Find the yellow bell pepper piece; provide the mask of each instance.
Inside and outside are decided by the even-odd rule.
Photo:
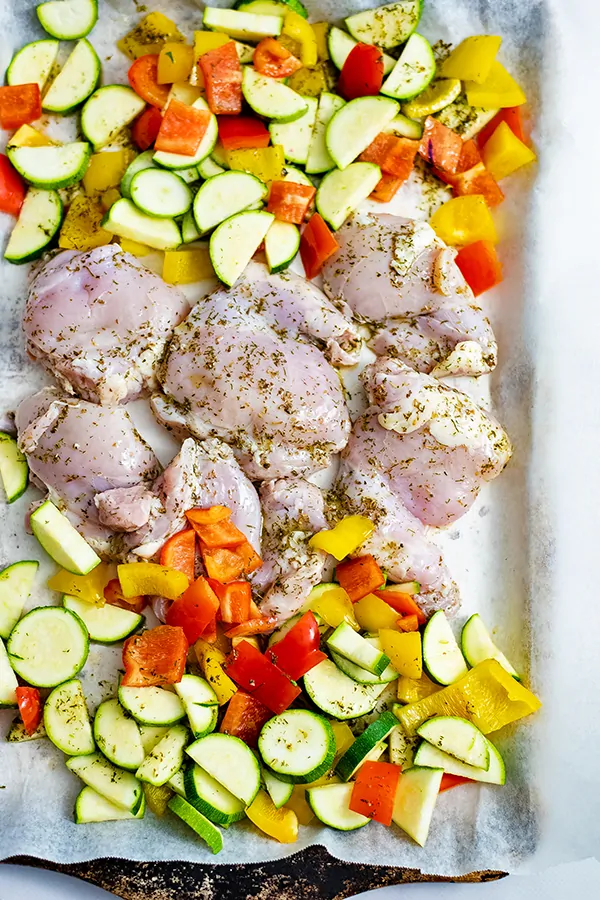
[[[253,801],[246,809],[246,814],[256,827],[266,834],[282,843],[295,843],[298,838],[298,817],[292,809],[276,808],[273,802],[267,793],[261,788]]]
[[[486,109],[492,109],[519,106],[526,102],[526,97],[522,89],[514,79],[499,62],[495,61],[492,65],[488,76],[483,83],[479,84],[473,80],[465,82],[464,86],[468,103],[473,106],[477,106]]]
[[[69,595],[99,607],[105,605],[104,589],[112,577],[113,568],[105,563],[100,563],[91,572],[84,576],[75,575],[63,569],[60,570],[49,579],[47,583],[49,589],[60,593]]]
[[[72,201],[62,225],[58,243],[60,248],[82,251],[87,251],[110,243],[113,235],[100,227],[106,211],[99,198],[91,198],[84,195],[78,195]]]
[[[499,36],[489,35],[474,35],[466,38],[453,50],[442,64],[440,73],[442,77],[455,78],[462,80],[467,80],[480,84],[487,80],[503,39]]]
[[[125,171],[136,155],[134,151],[126,149],[111,151],[105,151],[92,155],[89,165],[83,178],[83,185],[88,196],[97,196],[112,188],[118,188]]]
[[[318,22],[311,25],[317,46],[317,57],[320,62],[325,61],[329,59],[328,42],[328,35],[330,27],[330,23],[326,22]]]
[[[327,625],[334,628],[345,621],[353,628],[358,631],[359,627],[354,611],[354,607],[348,595],[344,589],[336,586],[320,594],[310,605],[311,609],[320,616]]]
[[[134,29],[117,42],[119,49],[132,60],[148,54],[159,54],[165,41],[176,42],[184,42],[185,38],[179,31],[175,23],[166,16],[159,12],[152,12],[144,17]]]
[[[313,812],[306,799],[306,785],[295,785],[289,799],[283,808],[291,810],[294,812],[300,825],[306,826],[310,824],[315,817]]]
[[[121,197],[120,191],[116,188],[111,188],[103,193],[100,198],[101,205],[106,213]]]
[[[165,251],[162,275],[164,282],[171,284],[191,284],[214,276],[214,271],[207,248],[193,250],[171,251]]]
[[[419,631],[405,633],[389,629],[380,629],[379,636],[383,651],[389,657],[392,667],[402,676],[415,679],[420,679],[422,672],[422,648],[421,635]]]
[[[153,563],[143,562],[123,563],[116,568],[123,596],[127,599],[139,595],[159,595],[172,600],[179,598],[189,586],[188,576],[178,570]]]
[[[281,144],[265,148],[252,148],[232,150],[226,152],[227,161],[230,168],[234,170],[241,170],[254,175],[267,184],[284,178],[286,172],[284,151]]]
[[[210,644],[200,639],[195,643],[194,648],[198,662],[206,679],[214,689],[219,705],[225,705],[237,691],[237,686],[224,671],[223,666],[227,656],[222,651]]]
[[[309,541],[309,546],[315,549],[320,550],[333,555],[339,562],[355,550],[373,533],[375,526],[368,518],[358,515],[344,517],[333,529],[324,530],[312,536]]]
[[[251,644],[256,650],[262,651],[260,643],[256,636],[234,636],[231,640],[231,645],[234,650],[240,643],[244,641]]]
[[[197,62],[201,56],[205,53],[224,45],[232,39],[226,34],[209,31],[194,31],[194,62]]]
[[[330,724],[334,733],[336,743],[335,760],[336,762],[354,742],[355,738],[350,728],[346,722],[340,721],[330,721]]]
[[[397,688],[397,696],[400,701],[407,704],[414,703],[427,697],[441,690],[441,687],[432,681],[423,673],[418,680],[402,676],[398,679]]]
[[[441,240],[452,246],[461,246],[470,244],[480,240],[486,240],[496,243],[497,237],[494,222],[489,209],[483,196],[475,194],[452,198],[440,207],[432,216],[429,223]]]
[[[143,257],[155,252],[153,249],[141,243],[125,238],[119,238],[119,241],[122,251],[130,253],[136,257]]]
[[[309,67],[316,65],[318,58],[318,51],[317,40],[312,27],[305,18],[290,10],[285,14],[282,31],[282,35],[286,35],[300,44],[300,57],[304,66]]]
[[[164,816],[167,812],[169,800],[173,797],[173,792],[168,785],[157,786],[147,783],[143,783],[142,787],[147,804],[153,814],[159,817]]]
[[[45,135],[29,125],[22,125],[8,141],[8,147],[26,147],[53,146],[55,142]]]
[[[287,81],[288,86],[297,92],[305,96],[318,97],[325,91],[332,91],[337,80],[337,77],[332,79],[331,74],[332,63],[318,63],[315,67],[310,68],[302,68],[292,74]]]
[[[396,713],[407,734],[413,734],[424,721],[432,716],[443,715],[458,716],[468,719],[486,735],[540,709],[541,703],[535,695],[512,677],[496,660],[486,660],[469,671],[467,675],[453,684],[417,702],[409,704]]]
[[[163,46],[160,52],[159,57],[157,75],[157,82],[160,84],[171,84],[178,81],[183,81],[189,79],[194,63],[194,48],[187,44],[168,41]]]
[[[501,122],[486,142],[482,151],[483,159],[485,166],[495,179],[499,180],[511,174],[523,166],[536,160],[536,155],[532,149],[525,144],[515,135],[506,122]]]
[[[400,615],[388,604],[379,598],[374,594],[369,594],[353,605],[354,613],[361,629],[371,633],[377,633],[381,629],[385,629],[398,630],[397,621]]]

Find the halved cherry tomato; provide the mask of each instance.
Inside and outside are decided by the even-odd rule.
[[[162,121],[162,117],[160,112],[155,106],[148,106],[138,117],[133,124],[132,129],[132,138],[137,147],[143,152],[153,145],[159,132]]]
[[[249,148],[255,148],[260,149],[268,147],[270,140],[270,135],[266,127],[259,119],[249,116],[225,117],[218,118],[219,139],[225,150],[231,150]]]
[[[394,804],[398,783],[401,773],[400,767],[389,763],[367,761],[358,769],[349,805],[350,810],[389,826],[391,824]]]
[[[201,576],[193,582],[181,596],[173,602],[167,613],[166,624],[182,628],[189,643],[193,644],[201,637],[214,618],[219,606],[219,600],[207,579]]]
[[[188,648],[188,642],[182,628],[169,625],[162,625],[126,639],[123,649],[123,661],[125,673],[121,681],[121,685],[134,687],[155,686],[179,683],[185,671]]]
[[[287,633],[282,640],[273,645],[266,653],[268,658],[293,680],[297,680],[302,677],[319,663],[328,657],[319,650],[320,640],[320,634],[317,622],[313,613],[308,610]]]
[[[267,211],[275,215],[278,220],[299,224],[303,222],[309,207],[316,193],[316,188],[310,186],[292,182],[273,181],[268,202]]]
[[[190,156],[194,156],[200,145],[209,125],[211,118],[210,111],[189,106],[173,98],[164,113],[155,145],[156,150]]]
[[[196,537],[195,531],[191,528],[188,528],[175,534],[166,541],[161,550],[160,555],[160,565],[176,569],[186,574],[190,582],[193,582],[195,577],[195,559]]]
[[[16,688],[16,694],[19,711],[25,730],[28,735],[32,735],[36,731],[40,724],[42,719],[42,704],[39,688],[20,686]]]
[[[0,87],[0,127],[9,130],[16,129],[25,124],[29,124],[42,116],[41,96],[40,89],[37,83]]]
[[[217,115],[238,115],[242,108],[242,70],[234,40],[227,43],[210,51],[201,56],[198,63],[204,78],[208,104],[212,112]]]
[[[319,213],[314,213],[302,232],[300,247],[301,258],[307,279],[311,280],[320,273],[325,262],[339,249],[339,245],[335,238],[322,218]]]
[[[251,587],[247,581],[237,581],[224,585],[210,578],[210,585],[219,599],[221,619],[223,622],[231,624],[246,622],[250,619]]]
[[[21,177],[11,164],[7,156],[0,154],[0,211],[14,216],[18,216],[25,198],[26,192],[25,184]]]
[[[219,730],[222,733],[236,736],[249,746],[253,748],[257,746],[258,737],[263,726],[272,716],[272,712],[257,698],[242,690],[238,689],[229,702]]]
[[[254,617],[245,622],[239,624],[225,632],[225,636],[229,638],[238,637],[250,636],[258,634],[269,633],[273,631],[277,625],[277,618],[274,616],[261,616]]]
[[[343,65],[338,84],[338,92],[347,100],[365,96],[376,96],[380,91],[382,85],[384,67],[382,50],[372,45],[358,43],[350,52]]]
[[[371,554],[344,560],[336,568],[336,578],[340,585],[346,592],[352,602],[356,602],[383,585],[385,581],[383,573]]]
[[[104,588],[104,598],[108,604],[141,614],[147,605],[148,601],[146,596],[142,595],[126,598],[123,595],[119,579],[115,578],[110,580]]]
[[[278,714],[286,710],[301,692],[300,688],[296,685],[261,653],[247,641],[242,641],[232,652],[224,666],[229,677],[233,679],[237,684],[270,709],[273,713]]]
[[[168,86],[160,85],[157,80],[159,58],[157,54],[149,54],[140,57],[133,63],[128,72],[128,79],[131,86],[138,95],[149,104],[162,109],[166,105],[170,90]]]
[[[303,63],[278,41],[271,37],[267,37],[260,41],[254,52],[253,60],[254,68],[262,75],[275,78],[285,78],[302,68]]]
[[[479,241],[459,249],[455,261],[473,292],[477,296],[501,282],[503,277],[502,267],[494,246],[490,241]]]

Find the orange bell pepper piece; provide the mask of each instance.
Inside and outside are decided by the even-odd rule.
[[[194,581],[195,573],[195,557],[196,535],[194,530],[190,528],[183,531],[178,532],[168,539],[161,549],[160,558],[160,565],[175,569],[186,574],[190,582]]]
[[[383,585],[385,580],[383,573],[371,554],[364,556],[348,559],[338,565],[336,569],[336,577],[340,585],[346,592],[353,603],[361,599]]]
[[[222,583],[227,583],[238,579],[244,571],[244,561],[242,557],[234,551],[226,548],[209,548],[201,539],[200,544],[201,553],[208,577]]]

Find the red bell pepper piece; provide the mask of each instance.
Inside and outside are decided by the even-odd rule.
[[[212,644],[216,642],[218,634],[217,629],[217,619],[215,614],[203,632],[201,636],[202,640],[206,641],[207,643]]]
[[[270,135],[266,127],[260,120],[250,116],[226,117],[219,117],[218,124],[220,142],[225,150],[231,150],[247,148],[266,148],[270,142]]]
[[[240,623],[247,622],[250,618],[250,606],[252,598],[250,584],[245,581],[239,581],[224,585],[211,579],[210,584],[219,600],[221,620],[226,623]]]
[[[228,675],[241,687],[265,705],[275,714],[285,711],[300,694],[301,690],[263,654],[246,641],[241,641],[232,652],[224,665]]]
[[[106,603],[140,614],[145,608],[148,602],[146,596],[140,595],[129,598],[125,598],[122,592],[120,583],[118,577],[109,581],[104,590],[104,596]]]
[[[261,730],[264,725],[273,715],[270,710],[260,701],[256,697],[239,689],[233,696],[229,702],[219,730],[222,733],[236,736],[249,746],[253,748],[257,746],[258,738]]]
[[[189,528],[175,534],[166,541],[161,550],[160,555],[160,565],[176,569],[186,574],[190,582],[193,582],[195,577],[195,559],[196,535],[193,529]]]
[[[173,602],[167,613],[166,620],[168,625],[177,626],[183,629],[188,642],[194,644],[211,623],[219,607],[219,600],[206,578],[199,576],[181,596]]]
[[[273,632],[277,625],[277,618],[274,616],[262,616],[254,616],[247,621],[239,624],[225,632],[225,636],[229,638],[237,637],[241,637]]]
[[[489,241],[481,240],[460,249],[455,260],[465,279],[476,297],[485,291],[500,283],[503,279],[502,266],[499,260],[494,245]]]
[[[254,52],[253,59],[254,68],[262,75],[275,78],[285,78],[302,68],[302,62],[291,53],[283,44],[271,37],[267,37],[259,42]]]
[[[155,686],[179,683],[185,671],[188,648],[188,642],[182,628],[169,625],[162,625],[130,637],[125,641],[123,649],[123,661],[125,673],[121,681],[121,685],[136,687]]]
[[[299,679],[319,663],[328,657],[319,650],[320,640],[320,634],[317,622],[313,613],[309,610],[302,617],[288,632],[283,638],[267,651],[267,657],[293,680]]]
[[[239,579],[243,573],[245,568],[244,560],[236,551],[225,548],[208,548],[201,539],[200,544],[200,549],[203,561],[208,577],[224,584]]]
[[[391,201],[406,179],[396,177],[388,174],[383,174],[372,193],[369,195],[371,199],[383,203]]]
[[[158,84],[158,54],[149,54],[140,57],[133,63],[128,72],[128,80],[133,90],[150,105],[161,109],[166,105],[170,90],[170,86]]]
[[[173,99],[169,104],[163,116],[158,135],[155,142],[155,148],[159,151],[170,152],[187,156],[194,156],[200,145],[210,122],[211,116],[209,111],[188,106],[180,101]]]
[[[371,554],[345,560],[336,566],[336,577],[339,584],[346,592],[352,602],[356,602],[383,585],[385,581],[383,573]]]
[[[25,730],[30,737],[36,731],[40,724],[42,719],[42,704],[39,688],[20,686],[16,688],[16,694],[19,711]]]
[[[153,106],[148,106],[138,117],[133,124],[132,129],[132,138],[137,147],[143,152],[153,145],[158,135],[162,121],[160,110]]]
[[[221,548],[226,548],[233,549],[246,542],[246,536],[228,519],[213,524],[200,524],[192,522],[193,528],[204,545],[210,549]]]
[[[444,172],[453,174],[457,170],[463,147],[462,138],[455,132],[434,118],[430,116],[425,120],[423,133],[418,153],[428,162]]]
[[[366,761],[359,769],[355,780],[349,805],[350,810],[389,826],[391,824],[395,797],[401,772],[400,767],[389,763]]]
[[[522,107],[508,107],[500,110],[494,118],[486,125],[481,130],[476,137],[480,148],[482,148],[501,122],[505,122],[519,140],[526,143],[522,118]]]
[[[235,553],[242,559],[244,566],[244,571],[246,574],[250,574],[262,566],[263,562],[262,560],[249,541],[246,540],[243,545],[236,547]]]
[[[223,521],[231,517],[231,512],[226,506],[214,506],[209,508],[195,508],[188,510],[185,514],[190,524],[204,525],[215,524]]]
[[[434,167],[435,176],[447,184],[453,185],[455,176],[472,168],[482,161],[480,152],[476,143],[473,139],[464,141],[458,163],[454,174],[448,173]]]
[[[234,40],[229,42],[204,54],[200,58],[199,63],[204,79],[208,104],[212,112],[217,115],[238,115],[242,108],[242,70]]]
[[[29,124],[38,119],[42,114],[40,87],[36,83],[11,86],[0,86],[0,126],[4,129],[9,130],[16,129],[25,124]]]
[[[383,82],[384,66],[382,51],[373,45],[358,43],[351,51],[346,59],[342,68],[338,84],[338,92],[347,100],[365,96],[376,96],[380,91]]]
[[[363,152],[360,154],[359,159],[361,161],[374,163],[382,168],[385,159],[389,149],[391,140],[395,136],[380,132]]]
[[[17,217],[20,211],[25,198],[26,192],[25,184],[18,172],[13,167],[6,155],[0,153],[0,211]]]
[[[310,186],[292,182],[274,181],[271,186],[267,211],[275,215],[278,220],[299,224],[303,222],[306,215],[316,193],[316,188]]]
[[[448,773],[444,773],[441,780],[439,791],[439,793],[449,790],[457,786],[468,783],[476,783],[473,779]]]
[[[389,589],[384,590],[375,590],[374,592],[377,597],[383,600],[387,603],[395,610],[403,616],[407,616],[416,615],[419,624],[425,624],[428,619],[416,602],[412,595]]]
[[[319,213],[314,213],[302,232],[300,247],[301,258],[307,279],[311,280],[320,273],[325,262],[339,249],[339,245],[335,238],[322,218]]]

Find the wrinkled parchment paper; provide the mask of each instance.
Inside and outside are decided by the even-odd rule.
[[[595,216],[600,207],[596,155],[598,79],[595,70],[598,15],[591,2],[575,4],[566,0],[428,0],[420,29],[429,39],[456,41],[471,33],[498,33],[504,37],[501,58],[527,90],[540,163],[510,178],[506,201],[496,214],[505,273],[504,285],[482,298],[500,341],[500,363],[490,382],[493,407],[514,441],[516,454],[504,475],[485,489],[469,514],[438,537],[465,598],[456,628],[476,609],[496,632],[496,638],[545,704],[539,715],[493,736],[507,761],[507,787],[470,787],[440,795],[427,845],[420,849],[395,828],[375,824],[349,835],[316,826],[301,829],[298,844],[283,847],[242,823],[225,832],[224,850],[217,858],[175,817],[77,827],[72,820],[73,802],[82,784],[65,769],[63,755],[46,740],[10,746],[0,741],[0,858],[24,854],[66,863],[113,855],[138,860],[187,860],[225,864],[281,858],[315,841],[343,860],[414,867],[438,875],[458,875],[477,869],[529,870],[596,854],[600,847],[600,785],[597,766],[600,715],[597,647],[600,637],[597,579],[600,483],[597,463],[600,427],[598,331],[600,323],[596,294]],[[26,269],[0,263],[0,413],[11,409],[46,378],[25,356],[20,324],[26,290]],[[1,510],[0,565],[36,556],[43,561],[31,607],[52,600],[43,586],[51,568],[34,540],[23,532],[23,518],[28,502],[38,497],[32,488],[24,499]],[[101,19],[91,38],[104,63],[104,83],[123,79],[127,64],[113,43],[140,15],[133,0],[100,0]],[[42,35],[34,15],[35,0],[0,0],[0,61],[4,70],[15,48]],[[120,649],[93,645],[82,679],[91,707],[114,693]],[[201,23],[201,10],[190,0],[152,1],[143,10],[163,9],[189,34]],[[372,5],[364,0],[318,0],[310,5],[313,20],[336,17]],[[174,449],[158,432],[143,404],[136,404],[134,417],[166,463]],[[5,734],[13,714],[1,712],[0,739]],[[403,193],[403,212],[417,211],[412,197]],[[11,223],[3,216],[0,226],[3,241]]]

